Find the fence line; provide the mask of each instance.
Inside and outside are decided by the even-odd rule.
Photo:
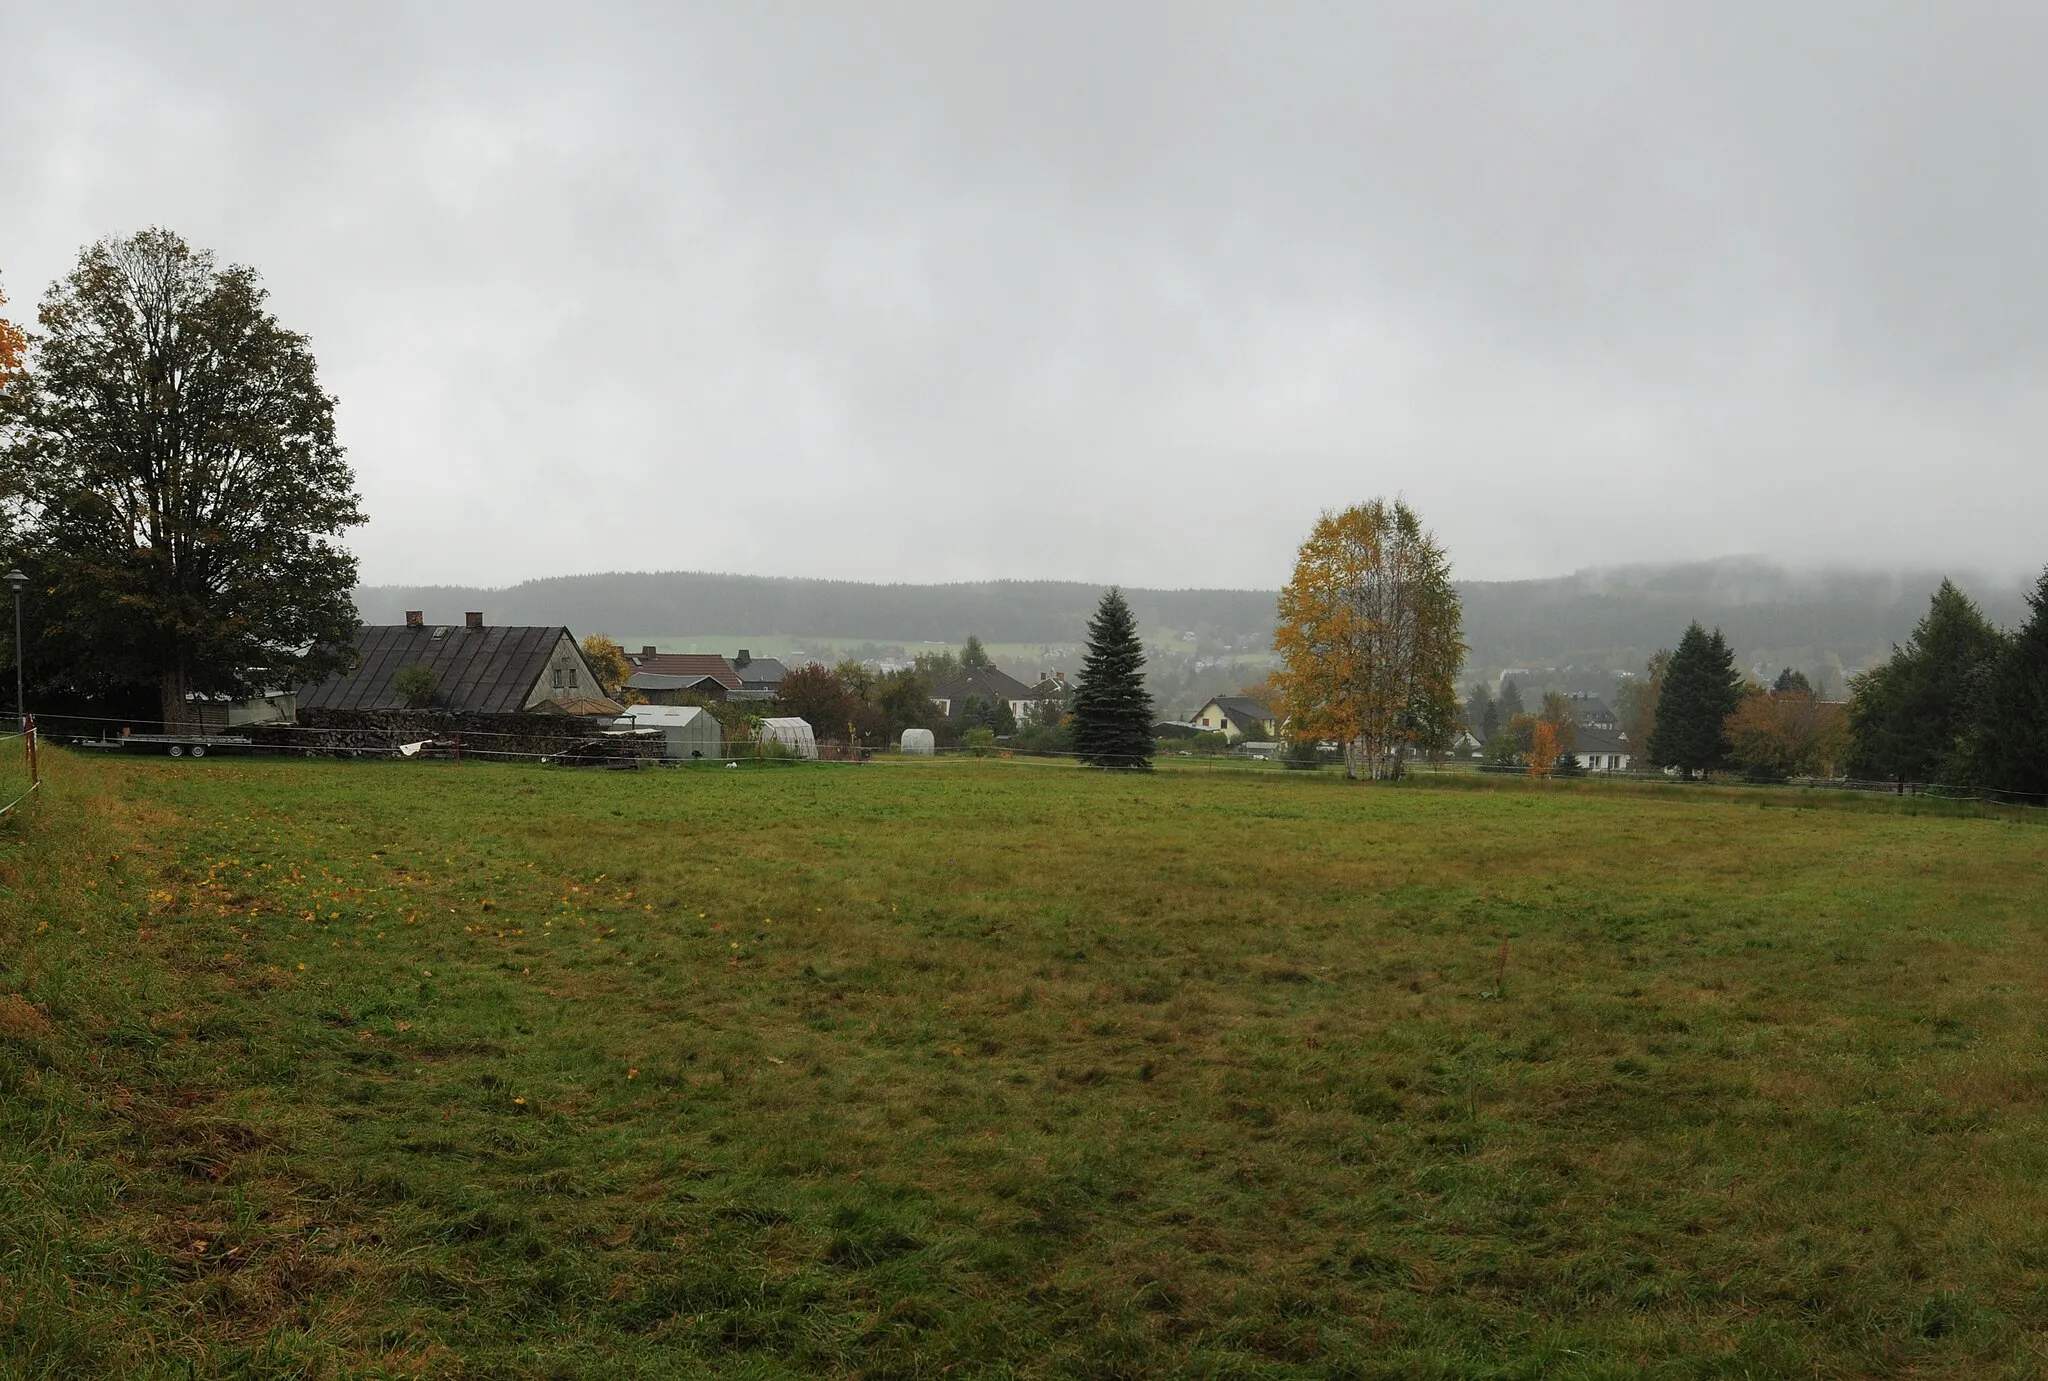
[[[551,752],[491,746],[506,739],[531,739],[532,734],[479,730],[412,740],[403,731],[272,724],[234,727],[303,739],[299,742],[241,742],[233,731],[189,734],[190,740],[218,741],[238,754],[277,756],[383,757],[400,755],[403,748],[418,745],[415,756],[446,760],[470,756],[496,761],[548,763],[569,759],[572,765],[649,762],[661,765],[860,763],[880,754],[893,761],[914,761],[921,757],[1081,761],[1083,755],[1070,750],[1034,749],[1001,745],[936,747],[931,754],[902,754],[893,744],[866,748],[848,744],[815,760],[750,750],[750,740],[731,740],[717,757],[681,760],[654,755],[621,755],[613,759],[576,749],[604,743],[609,736],[599,727]],[[2023,809],[2048,809],[2040,796],[1981,787],[1843,778],[1794,778],[1779,782],[1750,782],[1723,776],[1715,784],[1789,790],[1828,790],[1981,803]],[[1154,755],[1154,765],[1214,771],[1322,772],[1334,764],[1297,765],[1282,759],[1233,754],[1196,754],[1164,747]],[[40,733],[36,719],[86,725],[138,723],[130,717],[52,715],[30,718],[27,732],[0,735],[0,740],[23,739],[31,783],[21,795],[0,807],[1,818],[35,795],[41,786],[35,758]],[[1525,771],[1496,769],[1480,763],[1414,761],[1403,764],[1409,773],[1520,777]],[[1686,782],[1655,771],[1583,771],[1564,780],[1612,780],[1682,785]],[[330,741],[341,734],[357,739],[382,736],[383,745],[343,744]]]
[[[20,795],[0,806],[0,820],[4,820],[25,804],[39,796],[40,786],[39,764],[37,751],[38,731],[34,717],[24,717],[22,729],[14,733],[0,734],[0,743],[15,739],[21,739],[28,775],[28,785]]]

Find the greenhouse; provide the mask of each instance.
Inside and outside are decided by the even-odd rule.
[[[772,751],[772,746],[779,746],[793,756],[814,760],[818,758],[818,750],[812,726],[801,718],[779,717],[760,720],[759,742],[764,750]]]
[[[722,752],[722,727],[706,708],[695,706],[641,704],[629,707],[615,722],[615,727],[622,729],[662,729],[665,737],[664,758],[671,760],[710,759],[720,757]]]

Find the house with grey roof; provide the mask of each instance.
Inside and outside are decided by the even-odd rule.
[[[297,688],[296,701],[300,718],[314,721],[327,714],[425,709],[460,714],[510,714],[526,712],[617,715],[622,707],[607,697],[570,631],[562,626],[486,626],[481,612],[469,612],[461,625],[429,625],[420,611],[408,611],[404,625],[364,625],[357,630],[355,668]]]
[[[1278,730],[1278,716],[1268,707],[1247,697],[1235,696],[1217,696],[1210,699],[1190,718],[1202,731],[1223,733],[1229,741],[1251,738],[1263,740],[1274,738]]]
[[[1039,697],[1038,690],[993,666],[963,668],[944,684],[932,688],[931,701],[940,714],[950,720],[958,719],[964,712],[969,698],[991,705],[1006,701],[1014,718],[1021,723],[1036,707]]]
[[[1630,770],[1633,762],[1633,751],[1625,735],[1608,729],[1582,725],[1574,729],[1572,752],[1580,768],[1589,772],[1617,772]]]

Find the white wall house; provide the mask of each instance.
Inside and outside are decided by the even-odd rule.
[[[1625,735],[1592,727],[1581,726],[1574,730],[1574,755],[1580,768],[1588,772],[1623,772],[1631,770],[1634,756]]]

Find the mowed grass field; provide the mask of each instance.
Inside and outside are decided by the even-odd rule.
[[[1483,781],[1374,787],[1282,773],[1107,775],[1021,761],[610,773],[475,764],[97,760],[50,752],[46,801],[0,833],[0,1361],[7,1376],[2028,1376],[2043,1371],[2048,1335],[2048,825],[1776,794]]]

